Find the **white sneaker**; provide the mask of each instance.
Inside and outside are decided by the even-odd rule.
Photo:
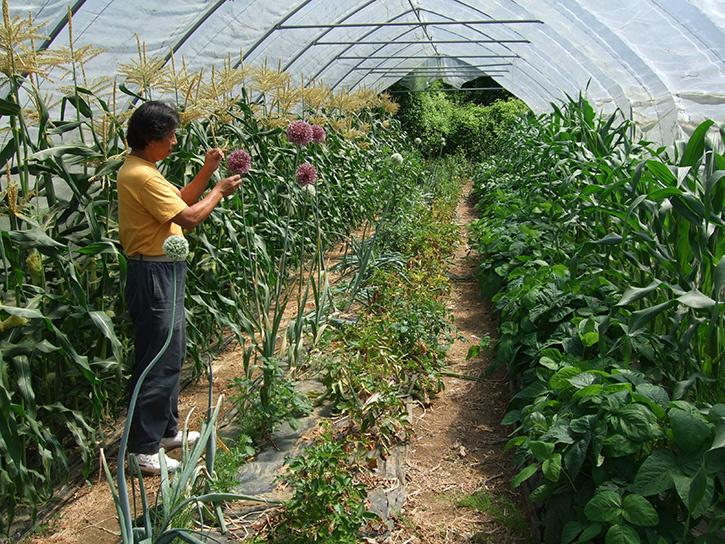
[[[142,473],[151,474],[160,474],[161,471],[160,458],[159,452],[155,454],[135,454],[141,471]],[[180,468],[181,464],[179,461],[169,457],[164,454],[167,468],[169,473],[175,472]]]
[[[160,447],[162,447],[168,451],[182,446],[183,440],[183,432],[179,431],[174,437],[165,437],[161,439],[160,443]],[[187,442],[190,447],[197,442],[200,437],[200,433],[196,431],[188,431],[187,436]]]

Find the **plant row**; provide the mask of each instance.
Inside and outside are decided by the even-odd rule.
[[[441,372],[452,326],[444,303],[449,287],[445,271],[447,258],[458,239],[458,230],[452,219],[460,188],[460,162],[451,160],[431,174],[413,154],[398,169],[397,182],[391,187],[383,213],[376,218],[374,231],[337,265],[335,273],[343,274],[334,291],[341,307],[350,318],[328,329],[317,349],[312,352],[306,369],[324,383],[327,391],[319,400],[332,403],[335,423],[323,424],[323,431],[301,455],[291,460],[283,479],[293,495],[282,507],[268,532],[257,537],[257,542],[309,543],[352,543],[360,541],[362,530],[375,531],[376,516],[369,511],[366,482],[370,482],[369,469],[393,447],[406,441],[411,431],[408,403],[415,400],[426,403],[442,388]]]
[[[244,188],[215,211],[209,220],[189,235],[191,250],[186,311],[188,337],[187,352],[199,375],[211,354],[232,334],[245,346],[245,376],[252,378],[257,368],[267,368],[275,343],[289,332],[281,329],[281,315],[292,291],[288,281],[308,259],[316,264],[315,281],[324,277],[319,255],[359,223],[380,213],[379,198],[394,173],[388,156],[407,141],[396,122],[387,118],[395,104],[370,92],[335,94],[321,87],[293,88],[288,75],[265,68],[231,67],[231,61],[215,72],[194,74],[147,57],[141,45],[138,61],[120,69],[125,82],[101,91],[81,76],[83,59],[93,51],[70,51],[64,65],[71,88],[58,97],[39,92],[47,70],[62,61],[27,47],[26,39],[39,32],[31,20],[4,18],[3,31],[16,39],[2,45],[10,63],[2,77],[9,94],[0,104],[6,137],[0,149],[4,178],[0,184],[0,485],[0,527],[7,527],[18,504],[34,506],[45,501],[68,468],[73,451],[89,467],[102,424],[123,412],[129,368],[130,328],[122,295],[127,263],[118,243],[115,173],[125,159],[124,122],[134,104],[152,98],[166,98],[177,104],[182,118],[177,147],[159,168],[172,183],[185,185],[201,165],[204,152],[214,146],[246,152]],[[326,128],[311,141],[286,130],[299,115]],[[300,297],[321,295],[320,283],[313,289],[308,275]],[[302,320],[290,335],[293,350],[299,350]],[[276,375],[266,371],[263,384],[269,387]]]
[[[725,158],[707,135],[716,137],[711,120],[699,126],[688,141],[668,150],[634,138],[634,126],[619,113],[601,118],[581,97],[537,118],[530,117],[518,125],[499,154],[480,165],[474,179],[481,217],[471,229],[483,261],[480,274],[484,292],[492,297],[501,320],[496,364],[506,366],[518,389],[503,422],[515,427],[510,443],[522,468],[512,482],[515,487],[527,482],[533,501],[540,506],[544,542],[669,543],[722,542],[725,523],[725,282]]]

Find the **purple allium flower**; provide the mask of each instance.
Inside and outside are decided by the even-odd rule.
[[[313,130],[311,125],[302,120],[291,122],[287,129],[287,136],[289,141],[294,144],[300,146],[304,146],[310,143],[313,139]]]
[[[326,138],[326,131],[322,126],[318,125],[312,125],[312,141],[316,143],[321,143],[325,142]]]
[[[248,173],[251,167],[251,158],[248,152],[242,149],[238,149],[230,154],[227,159],[227,168],[230,173],[235,174],[243,175]]]
[[[312,164],[305,162],[300,165],[297,169],[296,174],[296,179],[299,185],[303,187],[308,185],[312,185],[316,182],[317,178],[317,172],[315,168]]]

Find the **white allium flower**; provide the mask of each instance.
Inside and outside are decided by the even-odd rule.
[[[421,146],[422,140],[418,137],[416,137],[414,140],[414,144],[419,146],[420,144]]]
[[[316,193],[316,189],[315,185],[309,184],[304,186],[303,185],[303,190],[311,196],[315,197]]]
[[[391,160],[394,162],[398,164],[402,164],[403,162],[403,158],[401,154],[399,153],[395,153],[391,155]]]
[[[185,260],[189,252],[189,245],[187,240],[183,236],[177,235],[172,235],[165,239],[162,247],[165,255],[176,261],[181,261]]]

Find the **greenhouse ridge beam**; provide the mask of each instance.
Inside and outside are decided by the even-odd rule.
[[[422,31],[429,43],[435,54],[440,55],[440,52],[436,46],[426,26],[420,26]],[[413,2],[413,0],[408,0],[409,5],[413,10],[418,23],[422,24],[424,22],[421,18],[420,13],[421,10],[420,7],[416,7]]]
[[[433,71],[437,70],[470,69],[484,67],[507,66],[512,66],[514,63],[508,62],[506,63],[497,63],[477,64],[453,66],[399,66],[389,67],[392,69],[396,69],[401,70],[405,69],[416,70],[424,70]],[[384,69],[384,67],[378,66],[370,67],[372,66],[360,66],[352,68],[352,70],[369,70]]]
[[[431,40],[430,44],[434,45],[439,44],[456,44],[454,43],[464,44],[473,43],[471,44],[486,43],[507,44],[511,43],[530,44],[530,40],[520,39],[505,39],[501,40],[495,39],[462,39],[460,40]],[[322,42],[315,40],[312,45],[385,45],[408,44],[418,44],[425,45],[429,43],[424,40],[406,41],[351,41],[329,42]]]
[[[543,24],[543,21],[535,19],[502,19],[498,20],[490,20],[438,21],[428,21],[418,22],[412,21],[408,22],[360,23],[320,24],[310,24],[282,25],[276,26],[277,30],[300,29],[331,28],[329,29],[340,28],[377,27],[404,26],[453,25],[495,24]]]
[[[483,54],[481,55],[461,55],[451,56],[447,55],[443,56],[439,55],[393,55],[371,56],[340,56],[336,58],[339,60],[360,60],[367,59],[374,60],[413,59],[439,59],[443,60],[448,59],[463,59],[486,58],[522,58],[516,54]]]

